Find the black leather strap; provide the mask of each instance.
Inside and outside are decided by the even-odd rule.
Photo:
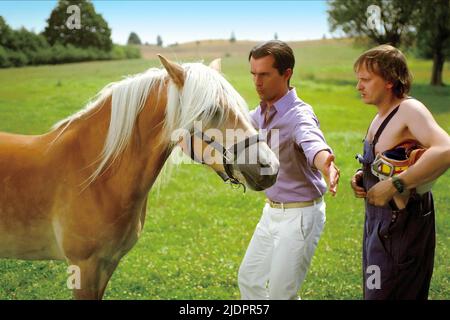
[[[264,139],[260,138],[259,134],[255,134],[257,135],[250,136],[243,140],[235,144],[227,150],[231,153],[236,157],[243,151],[248,148],[252,145],[257,143],[261,141],[265,141]]]
[[[261,141],[266,141],[257,134],[246,138],[244,140],[237,143],[227,150],[224,146],[217,142],[212,138],[200,131],[196,131],[191,135],[190,144],[190,153],[191,159],[200,163],[205,164],[203,157],[200,160],[195,154],[193,146],[193,142],[194,136],[198,137],[204,142],[211,146],[216,150],[222,153],[223,161],[223,165],[226,172],[215,172],[222,178],[224,182],[229,182],[234,185],[243,186],[245,192],[246,188],[244,184],[234,177],[233,172],[233,165],[240,153],[246,149],[250,146]]]
[[[391,112],[384,120],[376,132],[371,144],[372,148],[373,155],[375,156],[375,146],[378,142],[379,138],[387,125],[399,109],[400,105],[398,105],[395,109],[391,111]]]

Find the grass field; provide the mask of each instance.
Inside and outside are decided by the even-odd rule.
[[[111,279],[105,295],[105,299],[238,299],[237,272],[248,243],[261,213],[265,194],[249,191],[245,194],[222,183],[212,171],[198,165],[182,165],[175,170],[170,181],[159,190],[151,190],[146,223],[141,239],[129,254],[124,258]],[[375,107],[362,104],[356,91],[352,63],[363,49],[352,46],[349,41],[330,40],[299,43],[292,44],[296,53],[297,62],[292,82],[300,97],[314,107],[328,142],[335,151],[342,174],[337,198],[326,195],[327,207],[327,222],[309,272],[300,293],[303,299],[362,299],[361,249],[363,222],[363,203],[353,197],[349,184],[349,179],[358,165],[353,156],[362,150],[361,140],[370,121],[376,112]],[[140,72],[159,63],[156,59],[112,62],[97,62],[0,70],[0,131],[27,134],[40,134],[46,132],[58,120],[78,110],[107,83],[119,80],[125,75]],[[66,288],[67,275],[65,262],[39,261],[0,260],[0,299],[71,299],[71,291]],[[450,177],[448,173],[439,179],[434,189],[437,218],[437,244],[434,273],[430,293],[430,299],[450,299],[450,221],[448,217],[450,210],[449,191]],[[432,62],[409,58],[415,80],[412,93],[429,107],[438,122],[446,131],[450,133],[450,87],[432,88],[428,86]],[[239,50],[223,49],[222,71],[252,108],[259,102],[252,85],[245,47]],[[182,57],[182,61],[211,60],[206,44],[202,44],[202,52],[188,50]],[[450,83],[450,70],[448,62],[445,66],[444,80]],[[166,56],[173,58],[169,50]]]

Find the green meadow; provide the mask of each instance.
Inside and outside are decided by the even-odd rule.
[[[123,259],[113,275],[105,294],[105,299],[238,299],[237,271],[264,205],[264,194],[251,191],[244,192],[224,184],[210,169],[197,165],[182,165],[175,168],[168,182],[151,190],[144,232],[136,245]],[[375,107],[364,105],[359,99],[352,67],[354,59],[365,49],[353,46],[349,41],[333,41],[300,42],[293,45],[297,59],[294,77],[291,82],[302,99],[313,106],[327,140],[337,156],[337,163],[341,170],[341,178],[337,197],[326,195],[327,209],[327,222],[307,277],[299,293],[302,299],[362,299],[361,249],[364,213],[363,202],[353,196],[349,182],[358,164],[354,157],[356,153],[362,152],[362,140],[370,121],[376,113]],[[25,134],[41,134],[47,132],[54,123],[78,110],[106,84],[122,79],[124,75],[134,74],[161,65],[156,59],[82,63],[0,70],[0,131]],[[0,260],[0,299],[71,299],[71,291],[66,288],[67,264],[59,261],[38,261]],[[450,299],[450,293],[450,201],[449,194],[450,175],[447,171],[434,186],[437,242],[434,272],[430,292],[430,299]],[[432,62],[408,57],[414,78],[412,95],[427,105],[437,121],[446,131],[450,133],[450,87],[433,88],[428,85]],[[222,60],[222,72],[253,109],[258,102],[249,71],[246,51],[241,54],[226,54]],[[450,70],[448,62],[445,66],[444,80],[450,83]],[[191,60],[183,57],[183,61],[198,61],[199,57],[193,54]]]

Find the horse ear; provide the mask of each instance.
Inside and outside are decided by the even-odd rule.
[[[178,64],[174,62],[168,60],[164,57],[162,55],[158,54],[158,56],[161,62],[171,78],[177,86],[178,88],[182,88],[184,84],[184,81],[185,77],[183,68]]]
[[[219,72],[220,74],[221,70],[221,60],[222,59],[218,58],[214,60],[209,64],[209,67]]]

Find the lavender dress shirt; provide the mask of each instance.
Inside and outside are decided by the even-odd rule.
[[[307,104],[297,97],[295,87],[291,89],[269,109],[269,114],[265,123],[265,113],[268,107],[263,102],[255,109],[249,112],[255,129],[267,129],[268,144],[279,156],[280,167],[276,183],[265,191],[266,196],[273,201],[286,203],[304,201],[310,201],[321,196],[326,192],[327,186],[319,170],[314,167],[314,158],[319,151],[327,150],[332,154],[332,149],[327,145],[318,120],[311,106]],[[277,134],[271,129],[278,129],[278,144],[276,140]]]

